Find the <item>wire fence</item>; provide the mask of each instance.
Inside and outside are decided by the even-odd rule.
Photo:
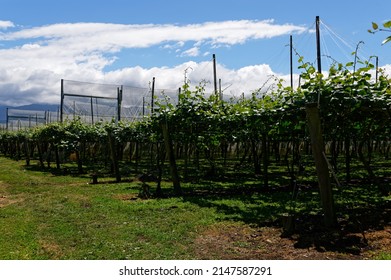
[[[139,119],[146,115],[150,115],[155,105],[155,98],[168,98],[170,102],[176,104],[178,99],[178,94],[179,90],[155,89],[153,80],[151,88],[140,88],[122,85],[104,84],[99,84],[67,80],[61,80],[61,94],[60,117],[61,121],[79,118],[84,122],[92,124],[96,122],[106,122],[114,120],[134,121]]]
[[[6,112],[6,116],[5,129],[12,131],[25,129],[45,125],[49,123],[56,122],[60,120],[58,111],[36,110],[29,110],[19,109],[7,108]]]

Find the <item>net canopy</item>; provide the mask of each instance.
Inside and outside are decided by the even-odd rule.
[[[129,86],[104,84],[87,83],[76,81],[62,80],[61,107],[61,120],[80,118],[83,122],[90,123],[94,123],[100,121],[106,122],[114,120],[134,121],[143,117],[143,116],[151,114],[151,110],[156,107],[155,101],[158,99],[164,99],[173,104],[177,103],[178,90],[154,89],[152,94],[152,89],[148,88],[141,88]]]
[[[59,112],[39,110],[29,110],[9,108],[7,109],[6,124],[6,128],[9,130],[17,130],[34,127],[47,124],[53,122],[59,121]]]

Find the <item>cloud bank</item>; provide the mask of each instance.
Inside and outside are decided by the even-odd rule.
[[[225,46],[240,45],[252,40],[266,39],[287,34],[308,32],[305,27],[288,24],[275,24],[273,20],[256,21],[248,20],[209,22],[197,24],[180,25],[170,24],[154,24],[132,25],[103,23],[64,23],[28,28],[21,27],[9,21],[0,21],[0,104],[10,106],[34,103],[59,103],[59,84],[61,78],[91,82],[110,83],[147,87],[150,80],[156,77],[159,88],[175,89],[183,84],[185,70],[190,69],[188,77],[194,85],[203,80],[211,80],[213,76],[211,61],[197,62],[190,61],[174,66],[146,68],[135,65],[130,67],[107,71],[106,68],[118,60],[117,54],[124,50],[128,50],[160,46],[162,50],[173,51],[177,57],[201,57],[209,55],[210,51],[202,51],[201,48],[210,50]],[[233,70],[218,64],[218,74],[227,92],[236,93],[246,92],[258,88],[272,75],[276,75],[268,65],[255,65]],[[191,43],[190,49],[186,43]]]

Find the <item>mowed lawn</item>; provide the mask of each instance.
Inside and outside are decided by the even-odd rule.
[[[143,187],[139,181],[128,178],[127,182],[113,183],[113,178],[99,179],[99,184],[91,184],[91,177],[87,174],[83,176],[61,175],[54,175],[54,170],[41,171],[34,161],[28,168],[22,162],[0,157],[0,260],[14,259],[18,260],[35,259],[109,260],[128,259],[146,260],[195,259],[243,259],[252,258],[289,259],[360,258],[390,259],[391,244],[388,237],[390,226],[390,195],[383,196],[376,185],[354,185],[341,187],[334,193],[340,230],[331,234],[322,231],[320,201],[317,186],[301,190],[296,200],[292,202],[292,193],[281,186],[262,191],[262,184],[255,178],[251,181],[239,180],[213,181],[181,183],[186,195],[179,197],[140,199],[139,194]],[[281,217],[287,213],[296,213],[298,220],[297,236],[293,238],[281,238]],[[162,181],[163,193],[171,194],[172,182]],[[150,183],[153,192],[157,183]],[[367,241],[372,233],[378,234]],[[311,241],[303,245],[303,240]],[[379,242],[380,233],[383,239]]]
[[[0,157],[0,259],[193,259],[193,241],[198,231],[214,222],[220,216],[212,209],[196,205],[181,198],[152,199],[144,200],[136,198],[140,188],[140,182],[132,182],[117,184],[103,184],[91,185],[89,177],[56,176],[45,172],[26,170],[23,163]]]

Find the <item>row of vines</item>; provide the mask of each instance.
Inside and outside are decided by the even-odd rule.
[[[167,99],[157,100],[154,113],[139,122],[99,123],[87,125],[78,120],[67,121],[33,129],[15,132],[1,132],[0,137],[0,153],[19,160],[24,159],[28,166],[34,158],[42,167],[54,165],[57,170],[65,170],[70,161],[77,162],[77,172],[83,173],[87,170],[95,174],[101,173],[104,168],[120,182],[124,176],[135,176],[144,172],[153,173],[160,179],[170,164],[165,164],[170,158],[177,161],[180,180],[192,180],[201,176],[220,176],[229,170],[239,176],[242,170],[246,169],[258,177],[262,187],[268,187],[276,165],[282,167],[293,183],[300,172],[313,165],[305,108],[307,103],[317,103],[320,110],[323,134],[328,161],[335,176],[347,182],[351,180],[352,162],[358,162],[368,179],[388,175],[376,173],[378,164],[389,164],[391,141],[391,81],[381,70],[376,80],[372,74],[376,69],[368,62],[360,62],[362,67],[358,69],[352,63],[332,65],[327,76],[319,74],[311,64],[302,62],[301,57],[301,86],[296,89],[285,87],[277,79],[274,88],[269,88],[267,92],[262,89],[254,92],[251,97],[227,101],[222,100],[216,95],[206,95],[202,85],[192,90],[185,84],[180,94],[178,104],[173,104]],[[170,137],[165,142],[164,132]]]

